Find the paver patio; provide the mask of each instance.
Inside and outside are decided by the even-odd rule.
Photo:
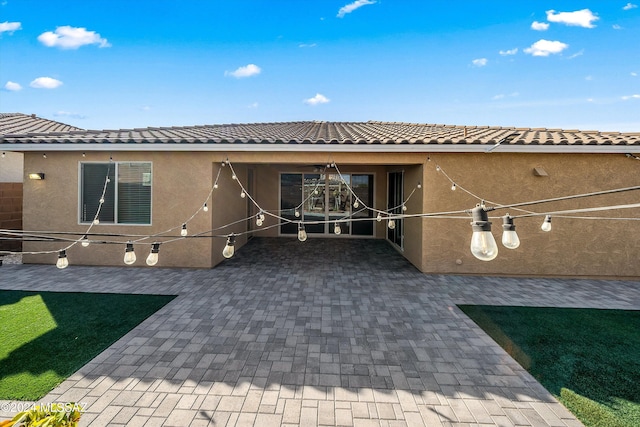
[[[170,294],[178,297],[129,333],[46,396],[41,402],[79,402],[87,407],[80,426],[242,426],[247,425],[440,426],[492,425],[575,426],[581,425],[562,405],[457,308],[456,304],[479,304],[640,309],[640,282],[634,281],[435,276],[422,274],[397,253],[385,240],[309,239],[305,244],[292,239],[254,239],[231,259],[212,270],[73,266],[61,271],[52,266],[0,266],[0,289]],[[0,411],[0,420],[12,415]]]

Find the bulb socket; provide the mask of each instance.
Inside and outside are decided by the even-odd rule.
[[[477,206],[471,210],[472,216],[473,221],[471,223],[473,231],[491,231],[491,225],[492,223],[488,221],[488,215],[485,206]]]

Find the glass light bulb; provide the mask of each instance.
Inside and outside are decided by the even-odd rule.
[[[229,243],[226,244],[224,248],[222,253],[225,258],[231,258],[234,254],[235,250],[233,245],[229,245]]]
[[[307,234],[305,229],[303,225],[301,224],[299,225],[298,236],[298,240],[302,242],[306,241],[307,239]]]
[[[207,204],[205,203],[203,207],[203,211],[206,212],[208,212],[209,209]]]
[[[218,189],[218,184],[216,184],[218,183],[214,184],[213,188],[216,189]]]
[[[257,218],[256,221],[256,225],[259,227],[263,226],[263,220],[262,220],[259,218]]]
[[[233,180],[237,180],[237,176],[234,174],[233,173],[232,178]]]
[[[83,247],[88,247],[90,245],[90,241],[88,239],[86,235],[85,235],[82,240],[81,245]]]
[[[297,210],[295,210],[295,214],[294,212],[295,217],[300,217],[300,212]]]
[[[155,253],[151,252],[148,256],[146,260],[146,264],[150,266],[153,266],[157,264],[159,257],[158,253]]]
[[[95,219],[94,219],[93,223],[94,225],[98,225],[100,222],[98,218],[97,218]]]
[[[473,231],[470,247],[471,253],[478,259],[484,261],[490,261],[496,258],[498,254],[498,246],[491,232],[489,231]]]
[[[56,267],[59,269],[63,269],[68,267],[69,263],[66,255],[66,251],[60,251],[58,257],[58,259],[56,263]]]
[[[407,209],[406,205],[403,205],[402,207],[402,211],[405,212],[407,211]]]
[[[438,164],[436,167],[436,171],[440,172],[438,171],[440,171],[440,167]]]
[[[502,245],[509,249],[515,249],[519,247],[520,245],[520,241],[518,236],[515,230],[504,230],[502,236]]]
[[[334,232],[336,235],[340,235],[341,233],[341,228],[339,224],[339,223],[336,222],[334,228]]]
[[[552,227],[551,222],[551,217],[550,215],[546,215],[543,223],[541,226],[542,231],[548,232],[551,231]]]
[[[186,237],[188,234],[187,225],[185,224],[183,224],[181,229],[180,234],[182,237]]]
[[[382,217],[380,213],[379,212],[376,218],[376,221],[379,222],[383,221],[382,220]]]
[[[393,219],[389,219],[388,224],[388,228],[393,230],[394,228],[395,230],[396,223],[395,225],[395,220]]]
[[[456,190],[457,186],[454,182],[451,187],[451,190],[454,191]]]
[[[100,204],[104,204],[105,203],[105,199],[103,198],[102,197],[99,201]]]
[[[136,256],[133,248],[133,244],[128,243],[125,252],[124,259],[124,263],[128,265],[134,264],[136,260]]]
[[[360,205],[358,200],[356,199],[353,205],[353,207],[357,209],[357,207],[358,209]]]
[[[261,221],[264,221],[265,220],[265,216],[264,213],[260,212],[258,216]]]
[[[314,190],[314,194],[317,195],[319,194],[319,192],[316,188],[316,190]]]
[[[417,188],[420,189],[422,188],[422,186],[420,182],[417,184]]]
[[[245,198],[246,195],[244,191],[242,191],[240,195],[241,198]]]

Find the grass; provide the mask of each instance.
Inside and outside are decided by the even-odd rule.
[[[587,426],[610,427],[623,427],[640,426],[640,311],[490,306],[459,306],[469,316],[578,418]]]
[[[176,296],[151,295],[38,292],[12,291],[0,291],[0,400],[38,400],[69,376],[145,319],[172,300]]]

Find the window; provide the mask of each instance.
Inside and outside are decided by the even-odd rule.
[[[151,194],[152,182],[151,163],[135,162],[113,162],[111,163],[81,163],[80,172],[80,222],[85,223],[93,221],[100,205],[100,201],[105,185],[106,178],[109,178],[104,195],[104,201],[98,217],[101,223],[151,225]]]

